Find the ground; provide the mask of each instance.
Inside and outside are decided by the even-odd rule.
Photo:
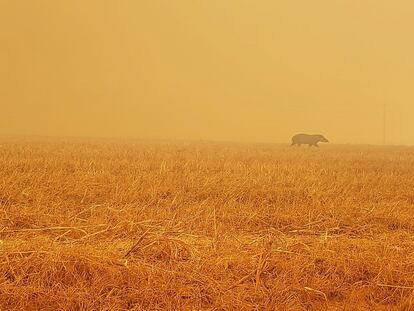
[[[38,139],[24,141],[4,137],[0,142],[0,310],[414,310],[414,147],[343,146],[325,145],[320,148],[292,148],[284,145],[198,142],[79,140]]]

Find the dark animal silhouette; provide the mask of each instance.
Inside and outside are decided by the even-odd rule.
[[[302,144],[306,144],[310,147],[312,146],[319,147],[318,144],[320,142],[329,142],[323,135],[317,134],[313,135],[305,134],[298,134],[292,137],[292,142],[291,146],[298,145],[296,146],[301,146]]]

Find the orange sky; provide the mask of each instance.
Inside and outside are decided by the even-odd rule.
[[[382,106],[388,104],[387,143],[414,144],[414,96],[411,85],[414,80],[414,2],[407,0],[392,1],[388,0],[300,0],[279,1],[271,0],[139,0],[72,0],[68,1],[38,0],[0,0],[0,135],[39,135],[203,139],[249,141],[286,142],[295,132],[320,132],[336,143],[382,143]]]

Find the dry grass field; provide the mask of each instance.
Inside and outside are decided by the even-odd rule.
[[[0,144],[0,310],[414,310],[414,147],[339,146],[324,145],[319,148],[291,148],[287,145],[186,142],[98,141],[55,140],[21,141],[3,138]]]

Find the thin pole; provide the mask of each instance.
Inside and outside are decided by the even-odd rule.
[[[386,143],[386,127],[387,123],[386,125],[387,120],[386,111],[386,103],[384,103],[383,106],[383,134],[382,141],[384,146]]]

